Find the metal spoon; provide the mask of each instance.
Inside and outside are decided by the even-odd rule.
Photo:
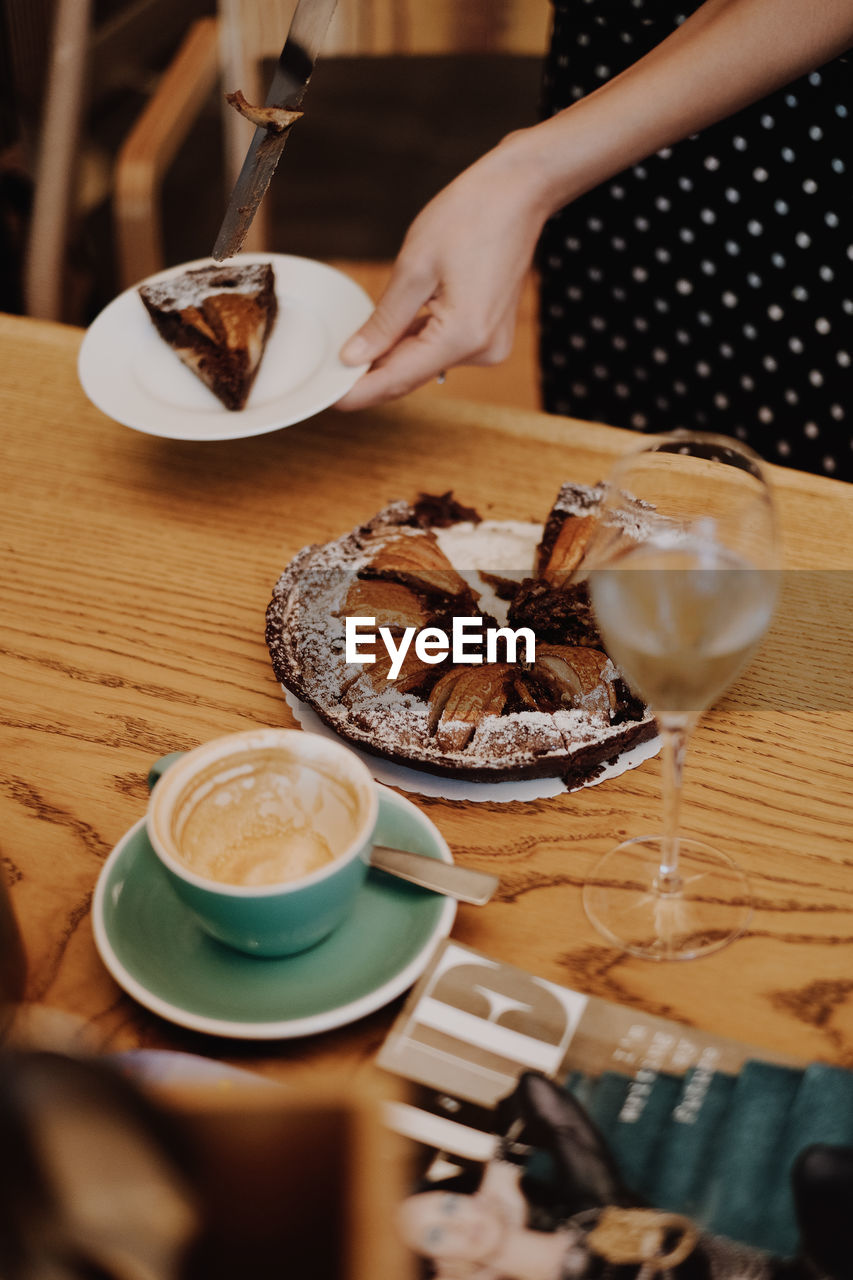
[[[426,855],[384,846],[373,846],[370,858],[370,865],[410,882],[464,902],[482,906],[489,901],[498,887],[498,878],[490,874],[444,862]]]

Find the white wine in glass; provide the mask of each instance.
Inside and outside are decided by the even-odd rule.
[[[755,453],[731,439],[700,433],[680,432],[649,438],[617,462],[607,482],[595,539],[588,556],[590,594],[598,625],[609,654],[635,692],[645,700],[658,720],[663,746],[663,833],[626,841],[601,859],[583,890],[587,916],[608,939],[632,953],[654,959],[685,959],[715,951],[745,930],[753,905],[746,875],[722,852],[679,834],[679,812],[684,760],[689,736],[700,714],[732,683],[756,649],[772,617],[777,589],[777,548],[773,504],[764,466]]]

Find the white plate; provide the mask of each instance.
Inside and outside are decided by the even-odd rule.
[[[371,314],[374,304],[358,283],[326,264],[290,255],[252,253],[240,255],[240,262],[269,262],[274,266],[279,312],[247,405],[242,411],[229,411],[159,336],[134,285],[109,303],[88,328],[79,354],[78,374],[85,393],[98,408],[118,422],[151,435],[182,440],[228,440],[266,433],[309,418],[339,400],[367,368],[344,366],[337,357],[343,343]],[[143,284],[165,280],[183,270],[211,265],[213,259],[200,259],[153,275]]]

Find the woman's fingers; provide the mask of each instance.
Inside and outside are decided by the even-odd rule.
[[[512,293],[506,310],[500,322],[489,331],[487,340],[479,350],[472,351],[465,362],[472,365],[487,366],[503,362],[512,352],[523,285],[520,284]]]
[[[451,347],[430,317],[417,319],[405,334],[393,347],[374,362],[371,368],[338,403],[337,407],[346,410],[359,409],[404,395],[434,378],[443,370],[456,362]]]
[[[425,304],[429,301],[436,283],[434,277],[409,268],[402,257],[397,263],[388,284],[373,313],[363,326],[347,340],[340,352],[340,358],[344,364],[356,365],[375,361],[403,338]]]
[[[441,309],[441,314],[418,315],[397,342],[374,361],[372,367],[338,403],[337,407],[346,410],[360,409],[402,396],[436,378],[446,370],[460,364],[491,365],[504,360],[511,351],[515,329],[517,296],[497,328],[485,328],[452,309]]]

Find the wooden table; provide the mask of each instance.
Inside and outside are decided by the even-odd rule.
[[[108,420],[85,400],[74,371],[81,332],[40,322],[0,318],[0,420],[3,434],[2,795],[0,846],[29,956],[29,999],[83,1018],[103,1047],[166,1046],[247,1065],[281,1080],[300,1080],[323,1066],[343,1079],[374,1074],[373,1060],[401,1001],[350,1026],[304,1040],[252,1044],[214,1039],[169,1025],[124,996],[103,967],[94,946],[89,910],[97,875],[113,845],[146,808],[146,768],[155,756],[253,725],[289,726],[292,717],[272,673],[264,640],[264,610],[280,570],[302,545],[344,532],[393,498],[454,489],[462,501],[498,518],[542,519],[562,479],[595,482],[630,437],[611,428],[421,394],[390,407],[349,417],[332,411],[288,430],[237,442],[191,445],[142,435]],[[853,872],[851,865],[853,726],[850,693],[835,694],[851,677],[850,655],[815,615],[776,623],[803,638],[804,661],[824,679],[825,698],[797,698],[797,680],[762,662],[704,719],[690,756],[684,807],[685,829],[725,847],[753,877],[758,906],[749,934],[715,956],[683,964],[652,964],[617,953],[595,933],[582,912],[580,885],[594,862],[613,842],[658,826],[660,769],[657,759],[612,781],[555,799],[502,805],[417,798],[462,861],[500,873],[501,896],[486,909],[460,906],[453,935],[461,942],[562,984],[770,1048],[853,1065]],[[853,487],[778,469],[777,482],[789,566],[853,570]]]

